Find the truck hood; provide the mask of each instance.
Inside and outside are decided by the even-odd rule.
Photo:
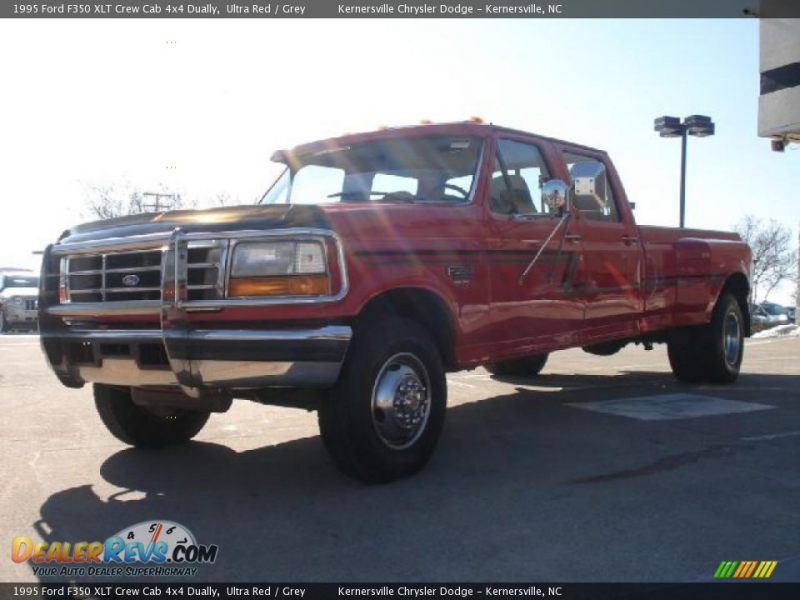
[[[247,205],[243,206],[201,210],[186,210],[152,213],[146,213],[86,223],[67,229],[60,238],[59,242],[80,242],[158,233],[168,233],[179,227],[184,232],[208,232],[238,230],[263,230],[289,228],[331,228],[323,210],[316,206],[306,205]]]

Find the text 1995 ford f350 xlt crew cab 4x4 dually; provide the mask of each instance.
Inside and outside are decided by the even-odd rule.
[[[446,404],[446,373],[485,365],[492,373],[534,376],[542,369],[550,352],[573,347],[608,356],[629,343],[667,343],[672,371],[681,382],[731,383],[738,377],[748,325],[750,249],[733,233],[637,226],[615,167],[603,151],[473,121],[390,129],[310,143],[273,155],[287,168],[258,205],[206,210],[151,213],[85,224],[66,231],[44,255],[39,307],[42,347],[61,383],[75,389],[92,382],[99,416],[114,436],[135,446],[156,447],[188,441],[202,429],[211,412],[227,411],[233,398],[318,410],[322,440],[336,464],[349,475],[367,481],[390,481],[418,471],[429,460],[442,430]]]

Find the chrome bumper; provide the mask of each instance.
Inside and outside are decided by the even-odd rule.
[[[330,387],[336,382],[352,335],[351,328],[344,326],[331,326],[313,330],[257,331],[197,330],[178,332],[155,330],[120,330],[43,332],[42,343],[51,366],[62,381],[71,387],[79,387],[88,382],[137,387],[158,386],[180,386],[193,396],[205,391],[277,387]],[[165,360],[160,364],[152,358],[163,347]]]
[[[37,310],[28,310],[23,307],[20,307],[8,304],[0,308],[4,313],[7,323],[12,326],[17,325],[27,325],[36,324],[38,318],[38,314]]]
[[[335,302],[344,297],[348,289],[342,242],[332,231],[315,229],[286,229],[282,230],[200,233],[185,233],[175,229],[172,233],[51,246],[44,253],[39,304],[41,343],[50,365],[62,383],[70,387],[80,387],[89,382],[139,387],[150,386],[179,386],[191,397],[222,390],[278,387],[330,387],[336,382],[352,335],[351,327],[335,325],[309,330],[204,330],[196,328],[189,315],[195,311],[215,311],[226,307]],[[335,258],[341,275],[341,285],[337,294],[331,296],[300,298],[293,297],[188,301],[188,248],[192,241],[221,240],[232,245],[242,240],[271,239],[278,237],[321,239],[333,238],[337,249]],[[61,283],[60,257],[99,251],[115,252],[139,248],[160,248],[162,252],[161,300],[81,304],[59,303],[59,287]],[[160,315],[160,328],[145,330],[109,330],[72,328],[68,320],[121,315],[156,315]]]

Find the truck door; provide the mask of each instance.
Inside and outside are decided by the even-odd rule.
[[[611,339],[635,336],[639,331],[638,321],[642,311],[640,283],[641,247],[636,226],[627,204],[622,205],[623,196],[606,157],[589,153],[565,151],[563,155],[572,181],[574,212],[583,248],[586,270],[581,292],[585,299],[585,314],[581,343],[585,345]]]
[[[530,140],[502,138],[497,141],[489,189],[486,253],[490,275],[490,310],[495,356],[531,354],[577,344],[584,309],[582,298],[569,292],[571,284],[582,267],[580,239],[575,222],[568,221],[560,226],[551,240],[546,242],[561,221],[559,214],[552,214],[547,206],[542,206],[540,190],[542,183],[550,179],[551,172],[538,145]],[[541,248],[546,244],[543,253],[522,281],[521,276]]]

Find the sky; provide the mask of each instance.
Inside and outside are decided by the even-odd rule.
[[[687,183],[687,226],[728,230],[746,213],[786,223],[797,234],[800,219],[800,145],[775,154],[757,132],[759,82],[757,21],[749,19],[714,20],[218,20],[91,20],[0,21],[0,240],[0,266],[36,266],[32,252],[55,240],[66,227],[87,220],[86,199],[93,187],[179,192],[204,204],[223,194],[247,203],[260,197],[279,171],[269,160],[274,150],[317,139],[389,125],[461,120],[477,115],[491,122],[607,149],[618,168],[640,224],[678,225],[680,140],[660,138],[652,129],[655,116],[705,114],[715,118],[717,136],[689,141]],[[788,304],[790,287],[786,285],[769,298]]]

